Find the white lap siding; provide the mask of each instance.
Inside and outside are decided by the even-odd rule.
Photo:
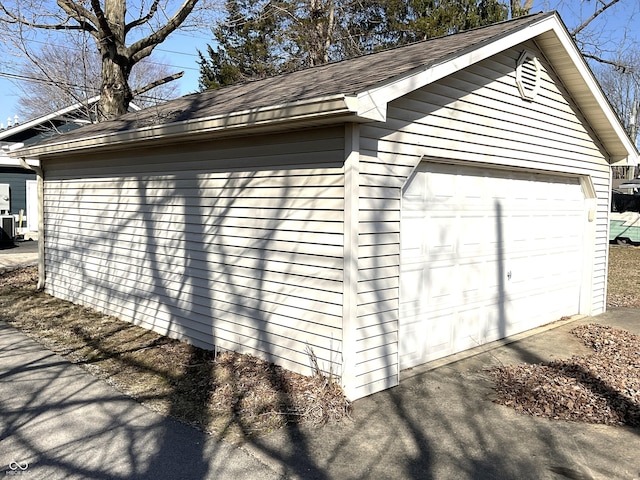
[[[520,97],[515,78],[515,65],[524,48],[536,52],[536,44],[530,43],[504,52],[394,101],[388,107],[387,122],[366,124],[361,127],[360,160],[360,271],[357,343],[358,391],[365,395],[398,383],[397,353],[399,288],[397,281],[400,262],[400,217],[402,188],[413,170],[422,159],[467,163],[554,172],[590,178],[595,188],[598,222],[595,226],[595,241],[589,246],[595,259],[591,276],[591,304],[585,314],[597,314],[604,311],[606,290],[607,227],[606,222],[610,187],[609,166],[598,142],[569,96],[541,55],[543,82],[539,95],[531,102]],[[378,235],[381,241],[371,245],[372,235]]]
[[[130,152],[128,157],[87,157],[46,162],[45,169],[45,225],[47,293],[86,305],[158,332],[207,348],[217,347],[255,354],[298,372],[310,374],[308,349],[312,349],[324,367],[338,371],[342,339],[343,219],[343,128],[221,141],[150,152]]]

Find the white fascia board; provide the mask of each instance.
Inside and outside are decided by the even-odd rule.
[[[30,146],[9,154],[15,157],[28,157],[39,158],[43,156],[92,148],[110,147],[142,141],[152,141],[171,142],[187,135],[201,134],[247,128],[300,120],[347,116],[356,119],[356,103],[352,97],[341,94],[333,96],[317,98],[288,104],[265,107],[215,116],[159,125],[154,125],[138,129],[67,140],[62,135],[58,142]]]
[[[9,146],[5,144],[0,151],[0,167],[10,167],[25,168],[19,158],[13,158],[9,156],[11,152],[18,149],[24,145],[21,143],[17,143]],[[33,159],[27,159],[25,160],[29,167],[39,167],[41,163],[37,160]]]
[[[392,101],[415,90],[455,73],[465,68],[499,53],[510,47],[526,41],[554,28],[561,28],[556,16],[550,16],[519,30],[506,35],[498,40],[493,40],[483,45],[475,47],[452,58],[446,59],[438,63],[418,69],[413,72],[363,92],[358,95],[359,104],[358,115],[372,120],[385,121],[386,117],[387,104]]]

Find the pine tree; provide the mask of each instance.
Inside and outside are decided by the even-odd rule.
[[[450,34],[508,19],[509,6],[499,0],[241,0],[226,0],[227,20],[214,29],[214,37],[218,45],[217,49],[208,47],[206,56],[200,52],[200,85],[202,89],[215,88],[241,81],[314,66],[437,36]]]

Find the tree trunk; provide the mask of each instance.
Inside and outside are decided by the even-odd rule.
[[[103,55],[102,66],[102,80],[100,92],[101,96],[98,105],[98,113],[102,120],[106,120],[114,118],[127,112],[129,105],[133,98],[128,82],[130,70],[127,66],[123,66],[108,56]]]
[[[311,27],[309,45],[309,66],[315,66],[324,64],[329,61],[329,50],[331,46],[331,36],[333,32],[335,17],[335,6],[333,0],[310,0],[310,11]]]
[[[102,57],[102,74],[100,94],[100,99],[98,103],[98,114],[101,120],[107,120],[126,113],[133,96],[129,86],[129,78],[132,66],[125,44],[125,35],[126,2],[121,0],[104,0],[104,16],[100,18],[101,36],[98,43],[98,47]]]

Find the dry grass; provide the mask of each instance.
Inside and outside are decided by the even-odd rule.
[[[349,415],[350,405],[339,386],[324,375],[317,373],[311,376],[298,375],[252,356],[226,352],[218,354],[167,338],[128,323],[52,297],[35,289],[35,268],[0,274],[0,319],[14,326],[55,352],[78,364],[153,410],[173,417],[231,442],[241,442],[247,438],[266,433],[292,422],[317,425],[342,419]]]
[[[623,246],[611,245],[609,251],[609,273],[607,303],[608,307],[640,307],[640,296],[638,293],[640,289],[640,247],[630,246]]]

